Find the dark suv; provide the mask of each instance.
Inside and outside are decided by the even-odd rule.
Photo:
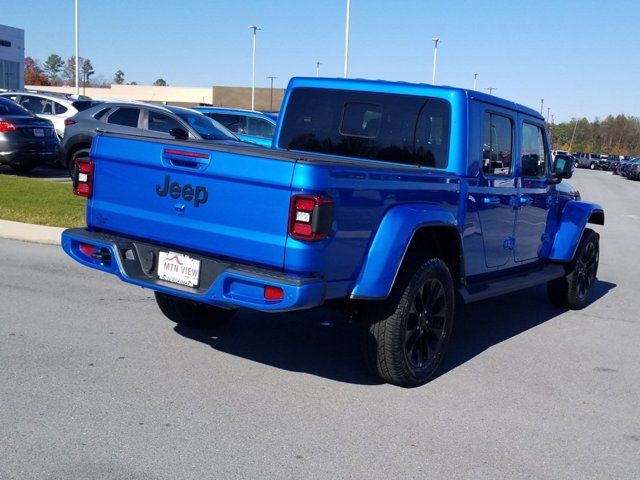
[[[93,137],[98,133],[103,131],[167,139],[171,138],[238,142],[237,137],[218,122],[198,112],[181,107],[152,105],[139,102],[108,102],[82,111],[65,121],[65,132],[60,155],[60,163],[72,172],[75,158],[89,154]]]

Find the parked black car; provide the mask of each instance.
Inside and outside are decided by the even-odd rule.
[[[0,164],[8,165],[18,173],[27,173],[37,166],[47,162],[56,160],[59,152],[59,142],[51,121],[37,117],[22,107],[8,99],[0,98]]]
[[[632,175],[632,171],[636,165],[640,164],[640,157],[638,157],[622,163],[619,169],[620,173],[620,175],[624,176],[628,178],[633,178]]]
[[[629,166],[627,177],[630,179],[636,180],[640,180],[640,159],[637,159],[637,161],[631,163],[630,168]]]
[[[601,170],[609,171],[612,168],[614,160],[614,156],[600,155],[600,158],[598,162],[597,167]],[[615,157],[616,159],[619,157]]]

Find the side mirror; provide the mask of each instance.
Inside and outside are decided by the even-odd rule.
[[[555,183],[559,183],[563,179],[568,179],[572,177],[574,170],[574,163],[571,158],[557,156],[554,162],[553,177],[556,181]]]
[[[174,128],[169,131],[169,134],[178,140],[187,140],[189,137],[188,132],[181,128]]]

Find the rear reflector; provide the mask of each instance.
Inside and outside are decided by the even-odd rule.
[[[94,255],[95,251],[95,249],[93,245],[81,243],[80,242],[79,247],[80,251],[86,255],[90,257]]]
[[[92,160],[88,158],[79,158],[75,160],[75,165],[73,177],[73,190],[75,195],[90,198],[93,192],[93,177],[94,165]]]
[[[185,157],[194,158],[209,159],[211,155],[207,154],[198,152],[170,149],[164,148],[164,155]]]
[[[15,125],[12,122],[8,121],[0,121],[0,133],[14,132],[17,130]]]
[[[284,292],[282,288],[273,286],[265,286],[264,289],[264,298],[267,300],[282,300],[284,297]]]
[[[76,124],[76,121],[73,120],[69,118],[64,121],[64,125],[66,126],[70,126]]]
[[[294,195],[291,200],[290,218],[289,225],[289,235],[294,238],[301,240],[312,241],[320,240],[326,238],[330,231],[333,218],[333,201],[329,198],[316,195]]]

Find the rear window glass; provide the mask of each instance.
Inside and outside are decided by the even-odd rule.
[[[287,149],[330,154],[440,168],[447,167],[448,161],[450,126],[450,104],[445,100],[429,97],[353,91],[309,88],[298,88],[292,92],[283,121],[283,125],[279,140],[279,147]]]
[[[29,112],[12,101],[4,98],[0,98],[0,115],[12,115],[31,116],[31,113]]]

